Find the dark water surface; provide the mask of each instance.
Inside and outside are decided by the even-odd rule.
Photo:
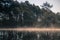
[[[1,30],[0,33],[0,40],[60,40],[60,32],[26,32],[28,31],[24,32],[14,31],[7,31]]]

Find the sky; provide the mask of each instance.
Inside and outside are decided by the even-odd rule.
[[[42,7],[39,5],[43,5],[43,3],[47,2],[51,4],[52,5],[54,6],[51,8],[52,11],[56,13],[59,12],[60,12],[60,0],[30,0],[26,0],[29,1],[31,3],[29,4],[34,4],[40,7]],[[23,2],[27,1],[25,0],[18,0],[20,3],[22,1]]]

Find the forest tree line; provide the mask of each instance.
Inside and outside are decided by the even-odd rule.
[[[42,8],[39,8],[41,7],[34,5],[36,4],[30,4],[29,1],[21,2],[16,1],[12,0],[0,0],[0,27],[51,27],[53,24],[54,28],[55,26],[58,27],[60,26],[60,13],[59,12],[55,13],[49,9],[53,6],[47,3],[47,2],[43,4]],[[48,7],[45,7],[46,6]]]

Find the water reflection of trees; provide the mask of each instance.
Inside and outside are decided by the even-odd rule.
[[[60,32],[52,32],[54,33],[50,32],[22,32],[10,31],[0,31],[0,39],[3,40],[59,40],[60,38]]]

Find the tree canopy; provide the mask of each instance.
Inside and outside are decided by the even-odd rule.
[[[38,6],[37,6],[34,4],[30,4],[29,1],[21,2],[19,3],[18,1],[10,0],[0,0],[0,27],[30,27],[28,26],[33,27],[34,25],[34,27],[39,25],[40,28],[41,26],[44,27],[44,26],[48,27],[52,25],[53,25],[57,26],[56,25],[60,26],[59,23],[60,25],[60,16],[59,18],[60,14],[56,13],[58,14],[56,14],[49,9],[53,7],[53,6],[48,3],[49,2],[43,3],[42,8],[42,9]],[[38,23],[38,18],[40,21]],[[45,9],[46,9],[46,10],[45,11]]]

